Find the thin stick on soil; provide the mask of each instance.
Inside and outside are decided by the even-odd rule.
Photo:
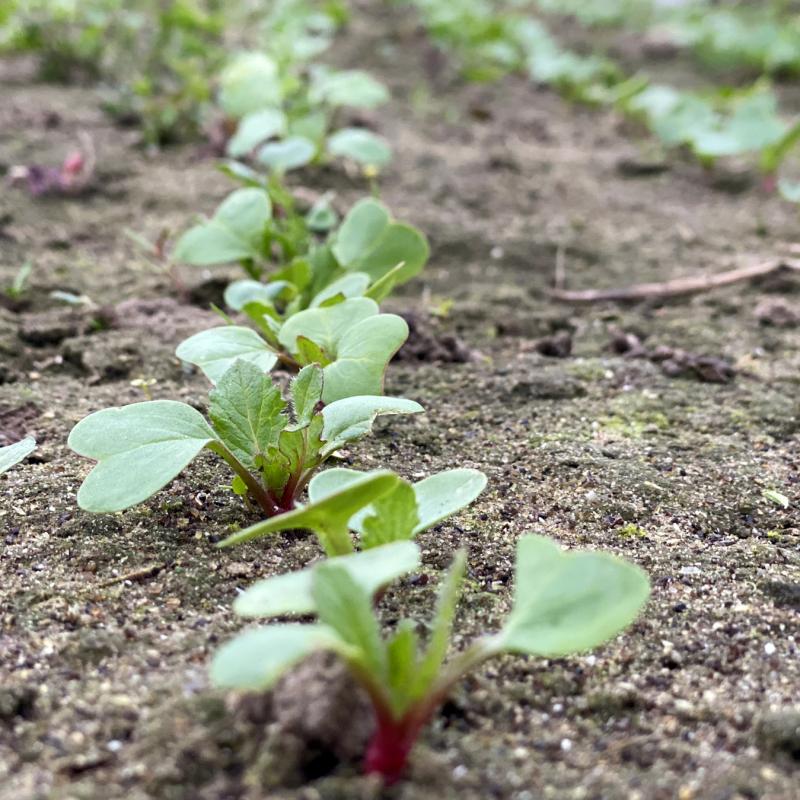
[[[548,291],[548,296],[560,301],[574,303],[586,303],[616,301],[626,302],[675,298],[723,287],[739,282],[762,277],[785,270],[800,272],[800,261],[792,259],[774,259],[753,265],[711,275],[685,277],[658,283],[642,283],[623,288],[599,290],[565,290],[556,288]]]
[[[164,562],[160,564],[155,564],[129,572],[101,582],[97,584],[97,588],[105,588],[126,581],[140,581],[155,576],[167,566]]]

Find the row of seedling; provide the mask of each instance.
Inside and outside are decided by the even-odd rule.
[[[706,167],[712,167],[719,159],[754,154],[769,186],[774,185],[778,171],[800,140],[800,119],[787,122],[779,112],[777,96],[764,79],[742,89],[725,88],[708,91],[688,91],[653,82],[643,75],[626,76],[619,66],[604,55],[582,55],[561,46],[540,21],[519,12],[505,12],[486,0],[461,0],[446,4],[436,0],[409,0],[420,9],[422,18],[434,39],[457,55],[467,77],[480,80],[492,79],[516,71],[527,72],[535,82],[551,86],[573,100],[615,108],[644,126],[664,148],[682,148]],[[788,186],[783,196],[794,199]]]
[[[363,198],[339,221],[327,197],[302,213],[280,178],[288,167],[265,158],[262,144],[253,139],[247,149],[271,169],[267,178],[236,162],[227,171],[245,184],[179,238],[172,253],[175,261],[197,265],[240,263],[246,276],[228,286],[219,326],[195,334],[177,347],[178,358],[201,369],[210,385],[205,415],[190,405],[163,398],[97,411],[76,424],[67,441],[75,452],[96,462],[77,493],[80,507],[94,513],[116,512],[140,504],[165,487],[203,450],[210,450],[230,468],[230,489],[259,520],[219,543],[224,548],[297,528],[316,534],[324,559],[303,570],[270,577],[251,586],[237,598],[233,611],[244,619],[278,620],[246,630],[219,650],[210,668],[216,686],[249,691],[270,689],[293,666],[316,650],[331,650],[342,659],[373,704],[375,725],[363,766],[391,783],[401,775],[417,737],[463,674],[490,658],[508,653],[558,657],[587,650],[615,635],[632,621],[648,597],[649,583],[641,569],[608,554],[564,551],[548,539],[528,534],[518,540],[513,605],[503,624],[447,658],[467,563],[466,550],[459,550],[442,581],[433,618],[428,624],[403,618],[388,631],[381,620],[380,599],[391,583],[421,568],[421,551],[414,539],[472,503],[485,489],[487,478],[476,469],[452,468],[412,484],[391,471],[324,468],[336,452],[369,435],[378,416],[423,413],[415,400],[383,395],[387,365],[408,336],[403,318],[380,310],[379,303],[396,287],[420,273],[429,255],[425,237],[412,226],[396,220],[378,200]],[[0,451],[0,471],[23,459],[34,445],[29,439]],[[270,372],[276,367],[294,374],[284,393]]]

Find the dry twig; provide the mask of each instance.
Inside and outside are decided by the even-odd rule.
[[[598,290],[565,290],[557,288],[548,291],[549,296],[557,300],[574,303],[587,303],[611,301],[625,302],[673,298],[697,293],[730,285],[735,283],[769,275],[783,270],[800,272],[800,260],[783,258],[766,261],[753,265],[711,275],[683,277],[664,282],[636,284],[625,288]]]

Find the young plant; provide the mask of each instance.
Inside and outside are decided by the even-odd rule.
[[[24,460],[36,447],[36,440],[32,437],[28,437],[10,445],[0,448],[0,474],[4,473],[12,467]]]
[[[377,395],[382,393],[385,372],[389,362],[408,336],[408,326],[400,316],[389,314],[380,314],[377,303],[369,298],[360,297],[342,300],[333,304],[298,312],[282,325],[277,324],[267,313],[262,316],[261,335],[246,327],[233,325],[217,327],[198,333],[181,343],[176,351],[178,357],[199,367],[212,383],[216,383],[235,360],[240,359],[257,364],[264,371],[269,371],[279,360],[295,370],[314,363],[322,367],[325,380],[322,401],[328,403],[355,395]]]
[[[391,150],[386,140],[364,128],[338,128],[337,119],[342,109],[372,109],[388,101],[389,95],[385,86],[361,70],[336,70],[320,65],[311,65],[303,70],[302,59],[286,55],[281,58],[274,53],[252,51],[237,54],[221,73],[219,97],[221,109],[237,127],[227,146],[227,155],[237,158],[255,154],[255,158],[271,172],[280,175],[311,163],[338,157],[350,159],[368,170],[377,171],[391,161]]]
[[[246,690],[268,690],[288,669],[315,651],[331,650],[345,662],[372,702],[376,726],[364,758],[364,771],[381,775],[388,784],[400,778],[417,737],[461,677],[488,659],[506,653],[543,656],[552,659],[590,650],[621,631],[634,620],[649,595],[649,582],[643,570],[611,555],[592,552],[562,552],[559,546],[544,537],[528,535],[518,541],[513,608],[499,632],[482,636],[448,661],[446,657],[467,558],[461,550],[442,584],[427,646],[420,648],[415,620],[402,619],[388,638],[384,638],[373,607],[374,594],[393,578],[418,566],[419,556],[412,542],[398,542],[359,554],[331,559],[310,569],[261,582],[238,597],[233,608],[242,616],[266,618],[291,614],[318,616],[318,622],[276,624],[243,632],[219,651],[211,664],[211,679],[216,686]]]
[[[385,206],[371,198],[361,199],[347,214],[338,229],[330,233],[325,242],[318,241],[315,234],[329,232],[336,225],[336,217],[325,198],[304,216],[297,212],[291,194],[273,179],[266,187],[250,186],[234,191],[218,208],[212,217],[196,225],[181,236],[174,249],[173,260],[199,266],[239,262],[250,280],[233,282],[226,293],[226,302],[231,309],[245,311],[260,325],[263,314],[282,321],[298,311],[329,303],[337,297],[368,296],[380,302],[396,286],[408,281],[422,270],[430,253],[425,236],[414,227],[394,220]]]
[[[307,529],[313,531],[329,556],[345,555],[354,551],[350,530],[356,532],[362,549],[367,550],[392,542],[408,540],[472,503],[485,488],[487,476],[474,469],[454,469],[439,473],[412,485],[390,471],[383,470],[363,473],[354,470],[334,468],[316,475],[309,484],[309,504],[282,516],[250,527],[225,539],[219,546],[225,547],[265,535],[293,529]]]
[[[79,507],[92,512],[115,512],[143,502],[174,479],[205,448],[222,457],[235,474],[231,489],[270,517],[292,510],[316,470],[336,451],[370,432],[376,416],[422,412],[420,405],[407,399],[372,396],[353,396],[322,406],[325,379],[321,367],[307,366],[293,379],[290,390],[291,408],[269,376],[254,364],[239,359],[227,370],[209,396],[209,420],[188,404],[166,400],[149,401],[98,411],[79,422],[71,432],[67,443],[75,452],[98,462],[78,490]]]

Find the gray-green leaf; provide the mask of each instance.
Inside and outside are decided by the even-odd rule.
[[[501,632],[492,639],[494,650],[556,657],[585,651],[612,637],[633,621],[649,595],[649,580],[641,569],[610,554],[584,551],[565,553],[549,539],[538,536],[525,536],[518,542],[514,606]]]
[[[257,259],[262,253],[264,230],[271,216],[271,205],[267,192],[258,188],[243,188],[235,191],[222,202],[211,219],[195,226],[181,236],[176,245],[173,254],[174,260],[201,266],[226,263],[243,259]]]
[[[316,153],[317,148],[311,140],[301,136],[293,136],[283,140],[266,144],[258,151],[258,160],[271,170],[280,174],[304,166],[312,161]]]
[[[275,136],[284,135],[287,128],[287,121],[285,113],[280,109],[268,108],[250,113],[241,119],[235,135],[229,140],[227,147],[227,154],[233,157],[245,155],[251,151],[258,145]]]
[[[371,432],[374,421],[378,416],[388,415],[421,413],[425,410],[417,403],[408,399],[379,396],[357,396],[342,399],[329,404],[322,411],[324,422],[322,438],[326,442],[322,455],[327,455],[346,444]]]
[[[383,167],[391,161],[392,155],[391,148],[387,140],[363,128],[346,128],[338,131],[329,137],[327,141],[327,149],[330,155],[335,157],[348,158],[361,165],[379,168]]]
[[[110,512],[122,510],[145,500],[168,483],[184,469],[205,446],[218,438],[199,412],[185,404],[167,400],[158,400],[105,409],[90,415],[77,424],[70,433],[68,444],[77,454],[99,461],[78,490],[78,502],[81,508],[95,512]]]
[[[198,333],[181,343],[176,350],[176,355],[184,361],[198,366],[212,383],[217,383],[231,366],[239,360],[255,364],[262,372],[269,372],[277,361],[277,355],[255,331],[242,326],[221,326]]]
[[[347,214],[338,231],[332,249],[337,260],[348,271],[366,272],[375,283],[402,263],[402,267],[393,274],[394,285],[399,285],[409,280],[421,271],[429,255],[429,247],[426,239],[418,230],[408,225],[393,221],[387,208],[374,199],[366,198],[358,202]]]
[[[323,381],[323,374],[321,369],[315,365],[310,365],[305,367],[292,379],[291,386],[292,404],[295,417],[295,422],[292,428],[300,429],[306,427],[310,422],[322,397]]]
[[[267,375],[252,363],[238,360],[225,372],[216,387],[209,394],[209,415],[214,428],[220,439],[245,467],[252,471],[258,468],[270,449],[277,445],[279,436],[288,420],[285,413],[286,405],[278,388]]]
[[[26,437],[26,438],[7,446],[0,448],[0,475],[26,458],[36,447],[36,440],[32,437]]]
[[[258,628],[246,631],[227,643],[216,653],[210,668],[211,681],[216,687],[246,690],[267,690],[292,666],[317,650],[336,649],[339,639],[327,626],[292,623]]]

